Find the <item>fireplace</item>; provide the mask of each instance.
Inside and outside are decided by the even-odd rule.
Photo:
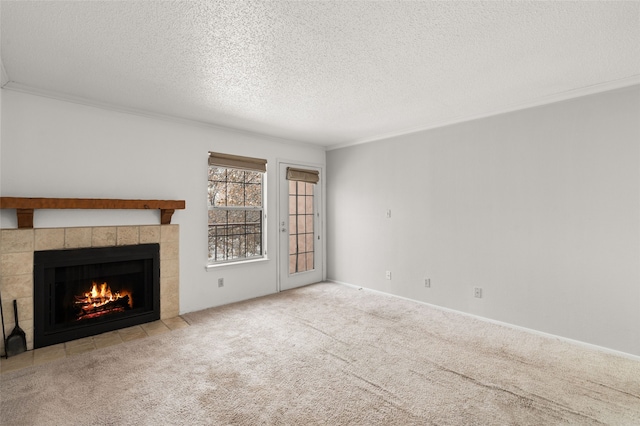
[[[160,319],[160,266],[159,243],[124,246],[38,251],[34,251],[34,348],[41,347],[89,336]]]

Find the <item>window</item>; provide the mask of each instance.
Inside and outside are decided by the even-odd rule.
[[[293,274],[307,271],[314,270],[314,202],[313,197],[314,185],[310,183],[289,180],[289,274]]]
[[[264,222],[264,175],[266,171],[266,160],[215,153],[209,153],[208,185],[208,258],[210,264],[224,263],[264,257],[264,240],[263,236]]]

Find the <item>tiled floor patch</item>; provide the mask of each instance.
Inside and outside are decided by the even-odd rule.
[[[31,350],[9,358],[0,358],[0,367],[1,373],[12,371],[34,365],[39,365],[62,358],[134,340],[168,332],[190,326],[178,315],[177,317],[162,320],[126,328],[68,342]]]

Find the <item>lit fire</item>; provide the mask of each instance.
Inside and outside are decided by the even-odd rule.
[[[91,290],[82,296],[75,296],[76,300],[75,303],[80,308],[78,312],[77,319],[95,318],[107,314],[118,312],[122,312],[132,307],[132,297],[130,293],[118,291],[112,292],[110,288],[106,282],[100,284],[93,282]]]

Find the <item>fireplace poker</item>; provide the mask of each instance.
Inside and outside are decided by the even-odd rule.
[[[8,357],[6,350],[6,337],[4,319],[2,304],[1,292],[0,294],[0,316],[2,325],[3,343],[4,350],[5,354],[3,355],[5,358],[9,358]]]

